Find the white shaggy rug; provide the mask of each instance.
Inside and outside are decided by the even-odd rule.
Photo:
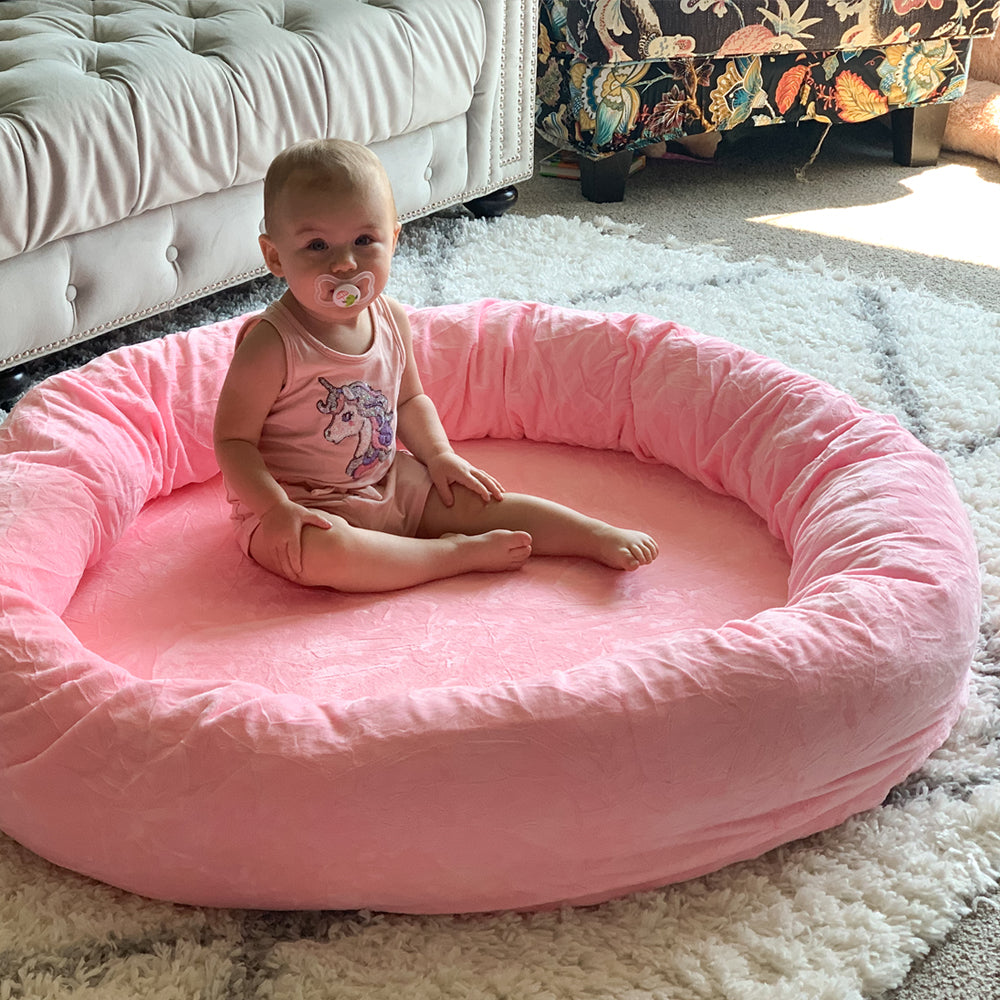
[[[926,953],[998,878],[1000,850],[1000,316],[886,280],[831,270],[822,263],[728,262],[719,250],[654,246],[611,226],[552,217],[529,220],[514,216],[490,223],[438,217],[406,227],[390,292],[419,306],[483,297],[535,299],[578,308],[648,313],[753,347],[835,384],[872,408],[892,412],[923,442],[946,457],[972,519],[981,551],[985,597],[982,633],[970,706],[948,743],[881,807],[820,835],[691,882],[589,908],[540,914],[414,917],[361,913],[282,913],[208,910],[150,902],[58,870],[0,835],[0,998],[268,997],[400,1000],[848,1000],[876,995],[902,981],[914,957]]]

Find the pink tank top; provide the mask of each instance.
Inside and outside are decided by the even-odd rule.
[[[265,422],[258,447],[269,470],[279,483],[314,489],[331,487],[351,491],[378,482],[389,470],[396,453],[396,405],[406,358],[402,337],[386,300],[380,296],[369,307],[374,333],[372,346],[362,355],[346,355],[330,349],[310,334],[281,301],[272,302],[261,315],[247,322],[239,337],[263,318],[272,324],[284,343],[287,371],[285,383]]]

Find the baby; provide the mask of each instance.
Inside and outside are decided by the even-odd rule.
[[[495,478],[454,453],[416,368],[407,317],[401,305],[383,295],[400,228],[388,178],[378,158],[363,146],[336,140],[309,140],[288,148],[273,161],[265,178],[262,251],[268,269],[287,283],[287,292],[243,327],[219,400],[215,424],[215,444],[243,551],[265,568],[301,584],[355,592],[389,591],[471,571],[514,570],[533,554],[583,556],[617,569],[633,570],[657,557],[657,543],[643,532],[620,529],[548,500],[505,491]],[[397,436],[408,451],[396,450]]]

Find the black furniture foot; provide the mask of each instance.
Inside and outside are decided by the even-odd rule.
[[[493,218],[501,216],[518,201],[518,192],[516,186],[509,186],[485,196],[466,202],[465,206],[471,211],[476,218]]]
[[[600,203],[624,201],[625,188],[634,155],[631,151],[624,151],[598,159],[591,159],[581,155],[579,159],[580,168],[581,194],[589,200]]]
[[[894,160],[903,166],[932,166],[937,163],[951,103],[938,103],[898,109],[891,111]]]
[[[13,404],[28,387],[29,380],[24,366],[18,366],[0,371],[0,409],[9,411]]]

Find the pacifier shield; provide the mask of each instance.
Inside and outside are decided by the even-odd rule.
[[[367,305],[374,297],[375,276],[369,272],[361,272],[350,280],[342,280],[329,275],[322,275],[317,278],[315,284],[315,293],[317,301],[322,305],[332,304],[342,308],[349,308],[360,305]]]

